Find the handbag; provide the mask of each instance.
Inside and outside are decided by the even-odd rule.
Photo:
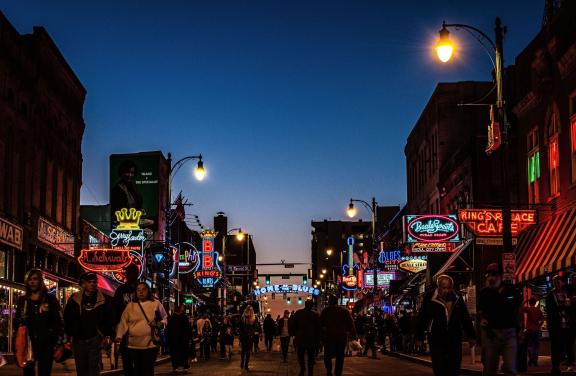
[[[350,347],[352,351],[362,351],[363,347],[362,346],[358,340],[353,340],[349,342]]]
[[[27,325],[21,324],[18,328],[16,333],[15,342],[15,357],[17,365],[21,368],[25,368],[28,362],[34,362],[34,359],[31,340]],[[26,315],[27,309],[27,300],[24,303],[24,308],[22,312]],[[23,321],[25,321],[25,316],[22,317]]]
[[[143,314],[151,329],[151,340],[154,345],[159,346],[161,343],[161,329],[159,325],[154,321],[154,322],[149,320],[144,310],[139,301],[137,303],[141,310]]]

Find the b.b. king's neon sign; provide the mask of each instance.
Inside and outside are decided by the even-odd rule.
[[[223,275],[218,260],[218,252],[214,252],[214,239],[218,233],[208,229],[201,232],[200,234],[202,238],[202,251],[200,255],[200,259],[196,267],[194,274],[198,282],[205,288],[213,288]]]

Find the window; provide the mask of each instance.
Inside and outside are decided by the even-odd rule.
[[[530,131],[527,137],[527,146],[528,154],[527,158],[528,192],[529,203],[538,203],[540,199],[539,185],[540,177],[540,155],[538,143],[538,129],[537,127]]]
[[[549,119],[548,130],[548,142],[549,140],[548,149],[549,172],[550,186],[550,196],[556,196],[559,192],[559,185],[560,181],[559,176],[559,160],[558,137],[559,126],[558,121],[558,116],[556,112],[553,112]]]

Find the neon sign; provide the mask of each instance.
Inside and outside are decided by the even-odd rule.
[[[426,269],[427,267],[427,256],[414,256],[410,258],[403,261],[399,264],[399,268],[406,271],[413,273],[417,273]]]
[[[114,212],[118,223],[116,229],[121,230],[136,230],[140,229],[139,222],[140,224],[140,219],[142,215],[142,211],[138,210],[134,208],[126,209],[128,208],[123,208]]]
[[[207,229],[201,232],[200,234],[202,238],[202,251],[200,254],[200,259],[194,272],[195,277],[202,286],[206,288],[210,288],[214,287],[221,277],[222,273],[218,260],[218,252],[214,252],[214,239],[218,232]]]
[[[390,280],[395,280],[396,273],[392,271],[386,271],[378,270],[376,275],[377,279],[377,287],[381,289],[385,289],[389,288]],[[364,277],[364,288],[374,288],[374,270],[366,270]]]
[[[417,242],[409,244],[412,253],[432,253],[453,252],[456,248],[456,244],[448,242]]]
[[[359,279],[354,273],[354,268],[358,269],[358,265],[355,265],[353,260],[354,252],[354,237],[350,236],[347,240],[348,250],[347,259],[347,263],[342,266],[343,275],[342,278],[342,289],[350,291],[356,290],[358,283]]]
[[[460,227],[457,221],[457,215],[435,215],[408,215],[404,216],[405,227],[405,234],[406,242],[410,243],[419,242],[460,242]]]
[[[290,285],[287,284],[283,285],[272,285],[253,290],[254,295],[257,296],[262,295],[268,293],[274,293],[278,292],[283,293],[308,293],[314,296],[320,296],[320,290],[316,288],[303,285],[294,284]]]
[[[182,242],[178,245],[180,250],[179,253],[179,259],[178,266],[180,274],[186,274],[192,272],[198,268],[199,257],[199,253],[193,244],[186,242]]]
[[[463,209],[458,211],[458,219],[475,235],[485,237],[502,237],[503,231],[502,210],[498,209]],[[536,224],[536,215],[534,210],[511,210],[511,224],[512,236],[517,237],[518,233],[535,224]]]
[[[379,253],[378,262],[382,264],[383,264],[398,260],[401,258],[401,250],[387,250],[385,251],[380,251]]]
[[[129,249],[105,248],[92,248],[88,249],[83,249],[78,259],[79,264],[86,270],[97,272],[109,272],[120,271],[132,262],[132,257]]]

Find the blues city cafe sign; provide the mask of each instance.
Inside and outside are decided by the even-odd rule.
[[[130,209],[124,208],[115,212],[116,219],[118,224],[111,232],[109,236],[110,240],[110,247],[97,247],[91,246],[87,249],[82,249],[78,261],[83,268],[90,271],[107,273],[119,282],[123,283],[127,280],[123,269],[132,263],[138,268],[140,277],[143,271],[143,256],[144,242],[146,238],[144,231],[139,225],[142,212],[133,208]]]
[[[218,259],[219,254],[214,250],[214,240],[218,232],[207,228],[200,233],[202,240],[202,251],[194,273],[195,277],[202,287],[211,288],[219,281],[222,276],[222,271]]]
[[[409,243],[422,242],[460,242],[460,227],[456,215],[438,215],[430,214],[428,215],[408,215],[404,216],[404,230],[405,242]]]
[[[314,296],[320,296],[320,290],[316,288],[304,285],[292,284],[285,284],[283,285],[272,285],[256,289],[253,292],[255,296],[258,296],[269,293],[308,293]]]

